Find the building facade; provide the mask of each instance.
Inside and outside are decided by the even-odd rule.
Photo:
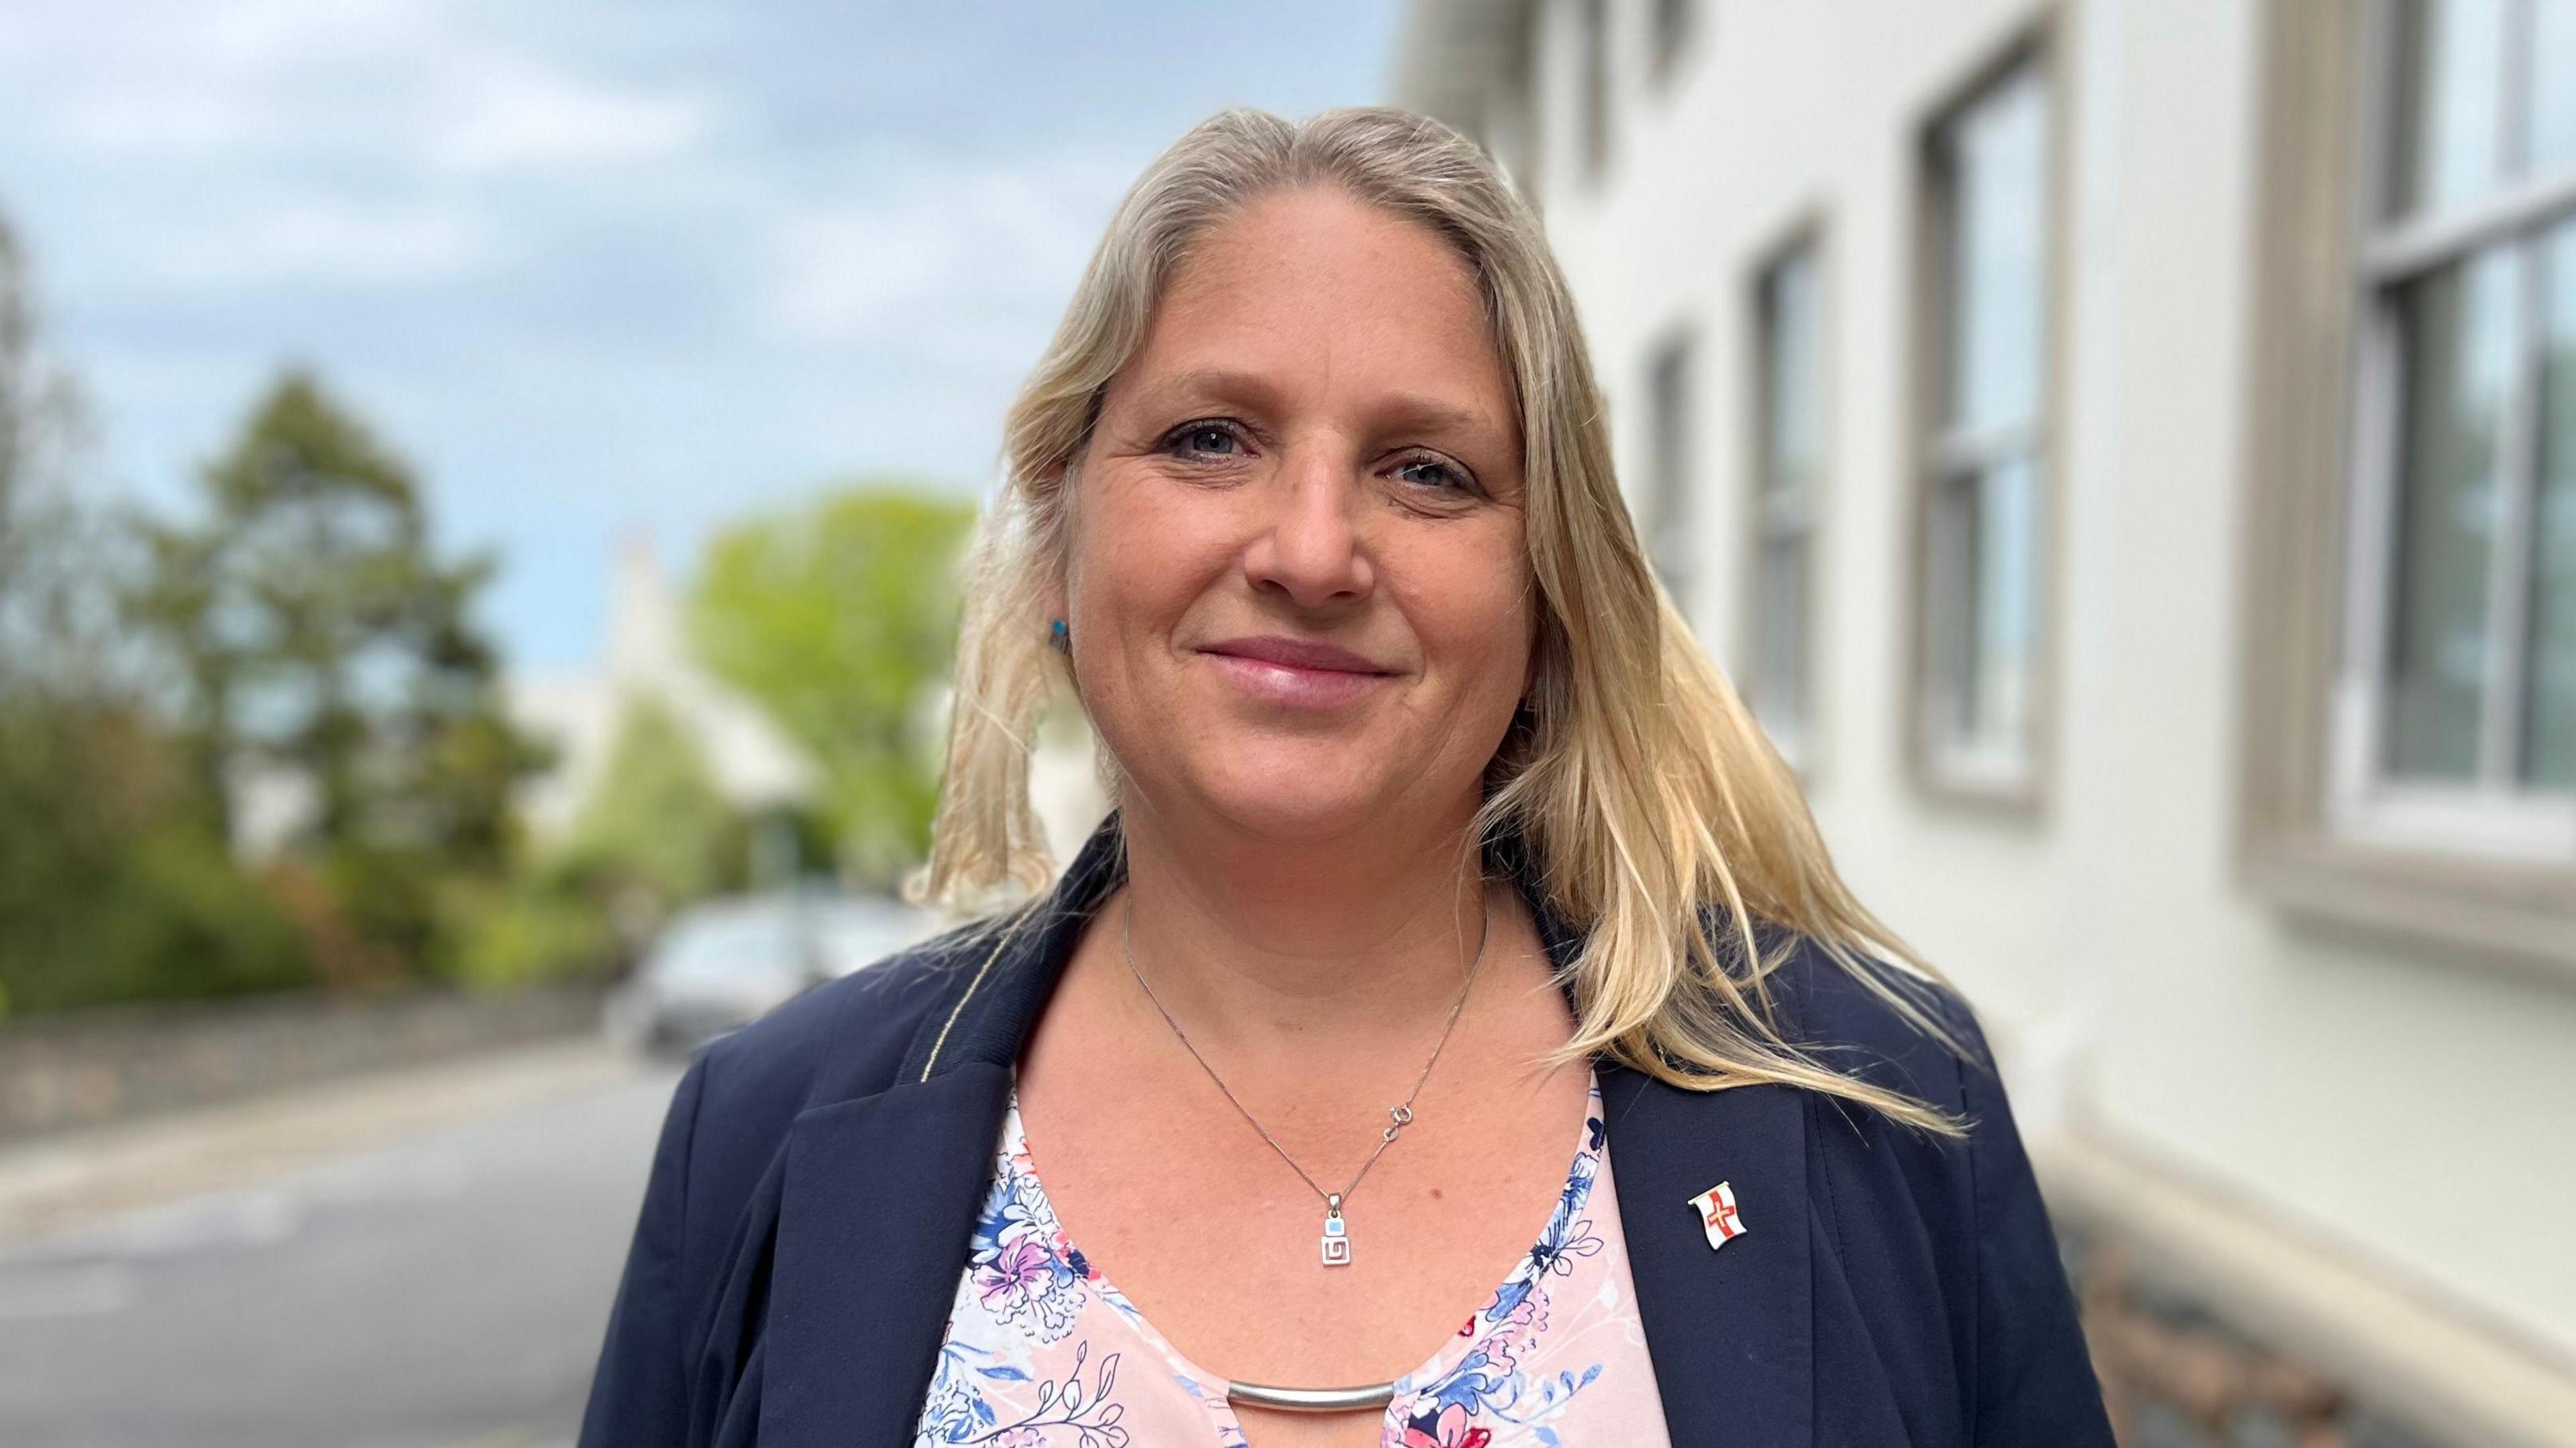
[[[1864,900],[1967,988],[1996,1037],[2061,1222],[2086,1258],[2098,1354],[2129,1393],[2132,1441],[2576,1442],[2576,1006],[2576,4],[2538,0],[1414,0],[1397,65],[1396,98],[1478,136],[1539,207],[1580,301],[1635,518],[1669,588],[1803,778],[1837,860]]]
[[[563,842],[607,775],[630,711],[642,702],[662,708],[699,751],[713,785],[729,806],[749,814],[789,809],[812,801],[820,786],[820,770],[809,754],[752,700],[716,679],[697,663],[687,642],[681,600],[670,587],[649,536],[637,531],[622,541],[609,600],[606,654],[595,668],[574,672],[509,679],[507,701],[514,724],[555,753],[548,771],[527,785],[520,804],[532,836],[541,846]]]

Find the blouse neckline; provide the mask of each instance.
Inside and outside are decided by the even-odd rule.
[[[1608,1184],[1607,1145],[1603,1126],[1600,1085],[1596,1071],[1589,1081],[1587,1106],[1573,1159],[1545,1227],[1492,1292],[1485,1305],[1469,1311],[1460,1330],[1450,1333],[1429,1359],[1391,1382],[1393,1396],[1382,1415],[1400,1414],[1420,1391],[1456,1374],[1468,1357],[1493,1339],[1529,1325],[1521,1321],[1532,1287],[1548,1274],[1570,1272],[1572,1258],[1589,1257],[1604,1249],[1585,1212],[1594,1191]],[[1056,1226],[1068,1255],[1085,1266],[1089,1285],[1111,1303],[1131,1328],[1151,1346],[1218,1422],[1221,1442],[1242,1443],[1240,1423],[1225,1393],[1230,1379],[1200,1367],[1179,1350],[1063,1231],[1028,1143],[1014,1072],[1003,1129],[1003,1153],[1027,1159],[1026,1179]],[[1329,1384],[1268,1384],[1275,1387],[1354,1386]]]

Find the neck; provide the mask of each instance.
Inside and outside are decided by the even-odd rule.
[[[1470,833],[1471,801],[1448,818],[1415,825],[1379,820],[1332,837],[1284,843],[1250,837],[1218,820],[1176,818],[1132,803],[1122,811],[1129,879],[1121,901],[1137,967],[1164,1003],[1204,1041],[1273,1046],[1325,1036],[1413,1041],[1455,1003],[1486,928],[1487,890]]]

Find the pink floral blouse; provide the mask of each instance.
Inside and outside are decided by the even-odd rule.
[[[1225,1395],[1226,1381],[1186,1361],[1067,1238],[1034,1172],[1015,1095],[1003,1127],[995,1172],[961,1277],[935,1375],[916,1429],[915,1445],[978,1444],[1009,1448],[1243,1448],[1245,1434]],[[1538,1241],[1480,1309],[1424,1364],[1399,1379],[1382,1419],[1384,1448],[1545,1448],[1601,1444],[1654,1448],[1668,1443],[1655,1378],[1636,1307],[1612,1181],[1596,1080],[1584,1131],[1556,1209]]]

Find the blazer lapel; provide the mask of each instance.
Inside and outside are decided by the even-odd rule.
[[[934,1368],[1008,1101],[1010,1071],[988,1062],[975,1062],[877,1095],[809,1109],[798,1116],[788,1139],[767,1328],[760,1441],[788,1448],[910,1442]]]
[[[1672,1443],[1678,1445],[1755,1445],[1790,1448],[1814,1442],[1812,1278],[1805,1105],[1793,1088],[1761,1084],[1705,1094],[1676,1088],[1633,1070],[1605,1063],[1599,1067],[1611,1167],[1637,1299]],[[1746,1232],[1714,1250],[1692,1199],[1723,1181],[1730,1185]]]
[[[1034,914],[1005,936],[961,949],[948,991],[920,1025],[890,1088],[872,1091],[864,1061],[829,1062],[786,1138],[763,1349],[760,1442],[791,1448],[910,1442],[922,1410],[998,1145],[1020,1046],[1062,972],[1082,923],[1124,869],[1114,814],[1096,831]]]
[[[1611,1167],[1635,1291],[1671,1442],[1678,1448],[1809,1448],[1814,1438],[1812,1277],[1805,1102],[1792,1088],[1761,1084],[1705,1094],[1676,1087],[1603,1059],[1597,1063]],[[1515,832],[1493,842],[1488,861],[1516,881],[1574,1009],[1573,967],[1585,936],[1549,908],[1538,862]],[[1746,1231],[1716,1251],[1691,1200],[1723,1181],[1731,1185]]]

